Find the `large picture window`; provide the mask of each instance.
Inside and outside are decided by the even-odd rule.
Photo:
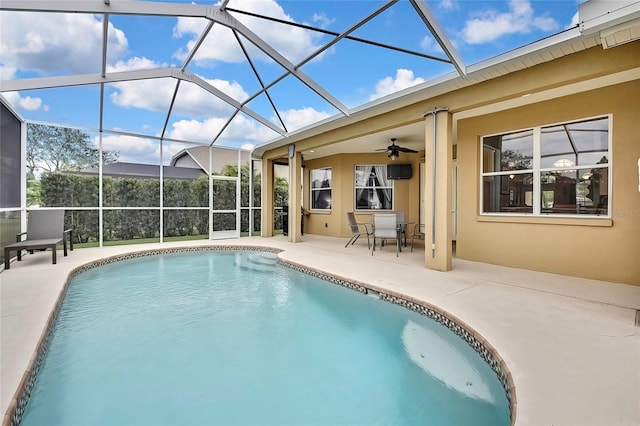
[[[500,213],[544,215],[609,215],[610,131],[610,117],[602,117],[577,122],[558,124],[482,138],[481,183],[481,213]]]
[[[355,170],[355,202],[356,210],[393,210],[393,182],[387,178],[387,165],[356,165]]]
[[[314,169],[310,171],[311,188],[311,192],[310,196],[311,200],[311,209],[331,210],[332,201],[332,181],[331,177],[332,173],[332,168],[325,168],[321,169]]]

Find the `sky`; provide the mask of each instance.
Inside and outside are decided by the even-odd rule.
[[[228,7],[321,29],[330,34],[282,24],[230,11],[232,15],[294,64],[304,63],[299,69],[346,107],[351,109],[409,87],[455,71],[452,64],[345,39],[333,45],[311,60],[305,60],[334,38],[333,34],[343,32],[386,3],[378,0],[230,0]],[[179,150],[191,146],[178,141],[250,148],[277,138],[278,134],[246,114],[239,113],[226,128],[234,108],[191,82],[181,81],[170,116],[168,111],[176,89],[176,79],[164,78],[105,84],[103,149],[118,150],[121,161],[157,163],[160,157],[159,136],[170,140],[162,148],[163,163]],[[215,25],[185,69],[234,99],[243,102],[258,93],[246,106],[279,128],[292,131],[340,113],[339,109],[294,77],[243,38],[242,44],[251,60],[250,64],[233,33],[221,25]],[[19,12],[0,11],[0,80],[101,73],[102,15]],[[535,1],[427,0],[428,6],[466,66],[471,65],[577,25],[578,0]],[[107,72],[125,71],[183,66],[208,21],[204,19],[149,16],[127,16],[110,14],[109,18]],[[84,128],[97,142],[100,125],[100,85],[82,86],[2,93],[14,110],[25,120]],[[409,2],[401,0],[350,34],[356,37],[439,58],[447,58]],[[173,2],[212,5],[217,3],[197,0]],[[268,87],[269,98],[261,90],[261,84]]]

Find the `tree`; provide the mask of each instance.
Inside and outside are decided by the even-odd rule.
[[[51,172],[66,171],[77,171],[99,166],[99,149],[92,147],[90,136],[86,133],[77,129],[50,126],[30,123],[27,127],[26,161],[28,172],[28,178],[34,179],[37,169]],[[118,153],[113,151],[103,151],[102,156],[104,164],[115,162],[118,158]]]
[[[508,149],[507,149],[502,152],[501,162],[501,166],[502,170],[524,170],[532,168],[532,156],[526,156],[520,152]]]

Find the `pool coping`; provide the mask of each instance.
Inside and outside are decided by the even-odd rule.
[[[506,363],[495,348],[484,337],[468,324],[456,316],[429,302],[371,284],[352,279],[288,260],[284,260],[278,255],[278,263],[289,268],[362,293],[375,295],[382,301],[388,302],[410,310],[434,320],[449,329],[474,349],[495,373],[504,390],[509,406],[511,426],[515,424],[517,408],[516,390],[512,375]],[[76,275],[94,268],[124,260],[157,255],[187,252],[220,251],[258,251],[278,254],[286,250],[267,246],[251,245],[204,245],[202,246],[147,249],[114,255],[91,261],[72,269],[67,276],[48,317],[33,354],[3,417],[2,426],[15,426],[20,424],[40,369],[47,352],[58,316],[70,282]]]

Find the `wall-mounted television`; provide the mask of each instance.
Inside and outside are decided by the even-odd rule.
[[[412,177],[412,164],[387,164],[387,178],[391,180],[408,179]]]

